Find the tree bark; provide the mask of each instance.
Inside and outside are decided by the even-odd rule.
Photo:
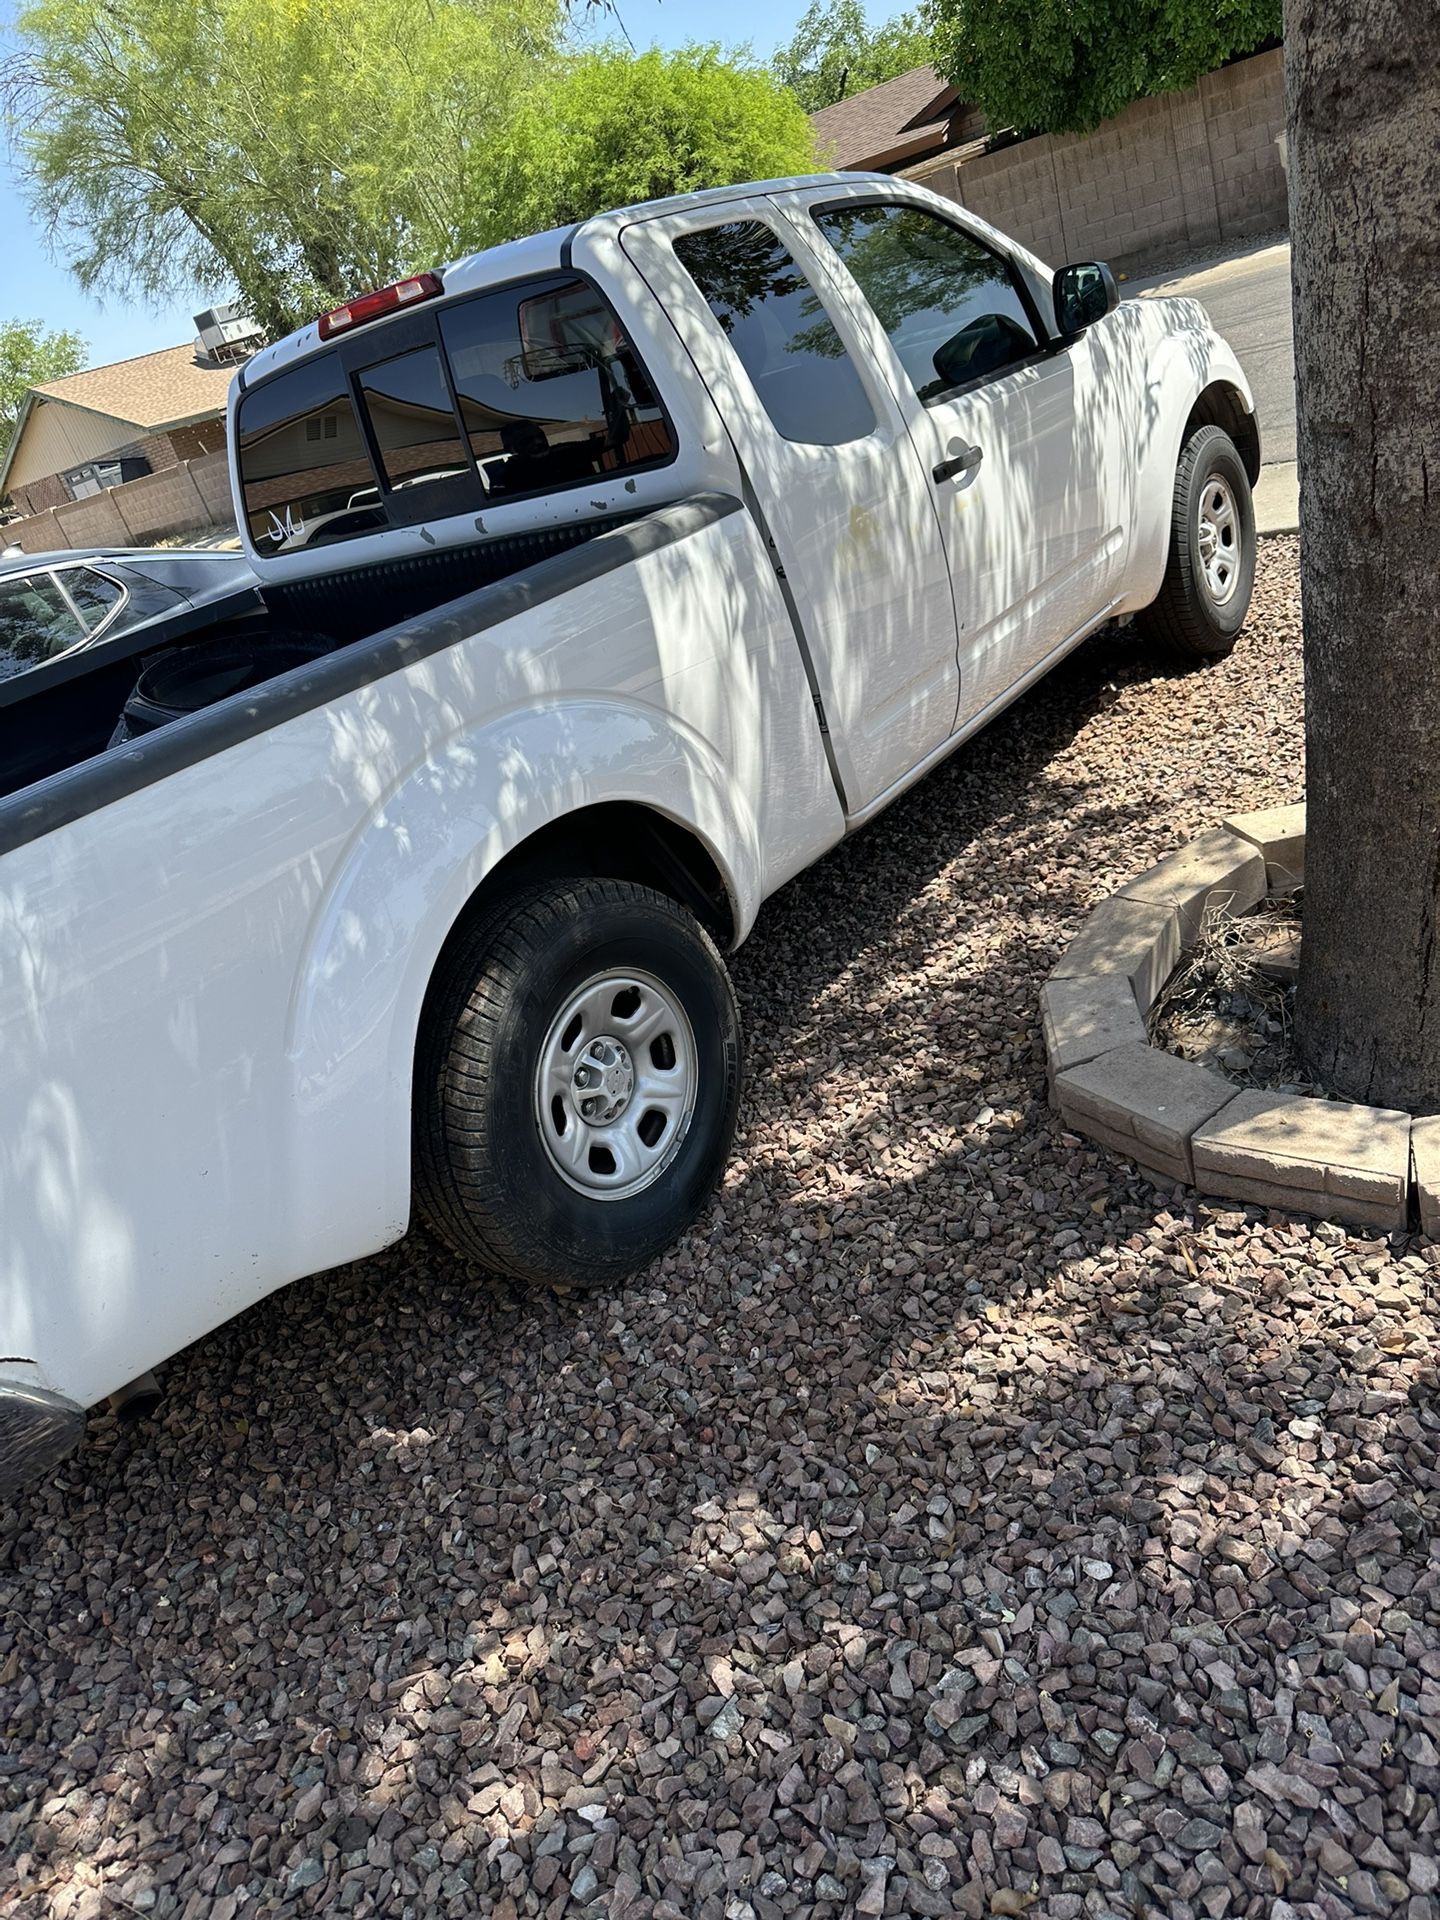
[[[1299,419],[1301,566],[1305,656],[1307,783],[1306,881],[1296,1031],[1303,1059],[1324,1087],[1374,1104],[1440,1113],[1440,352],[1440,9],[1435,0],[1285,0],[1285,31],[1289,177]]]

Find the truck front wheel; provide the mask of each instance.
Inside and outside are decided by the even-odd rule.
[[[692,1222],[724,1169],[736,1125],[741,1069],[739,1018],[729,977],[718,951],[695,919],[669,898],[642,885],[580,878],[525,892],[478,919],[447,949],[428,1001],[417,1057],[414,1121],[416,1199],[441,1235],[461,1255],[526,1282],[568,1286],[602,1286],[646,1264]]]
[[[1184,661],[1205,662],[1226,657],[1233,649],[1250,604],[1256,560],[1255,520],[1250,485],[1241,456],[1229,436],[1218,426],[1206,424],[1193,431],[1182,448],[1176,474],[1167,565],[1159,596],[1142,618],[1151,635]]]

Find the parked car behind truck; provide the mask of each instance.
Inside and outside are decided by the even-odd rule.
[[[176,644],[139,677],[121,642],[0,710],[0,1049],[7,1085],[0,1130],[0,1446],[8,1476],[40,1470],[78,1437],[84,1409],[275,1287],[399,1239],[417,1204],[459,1254],[532,1282],[601,1283],[645,1262],[690,1222],[724,1168],[742,1073],[739,1022],[722,954],[744,940],[764,897],[881,809],[1101,624],[1133,613],[1193,661],[1229,651],[1250,600],[1258,436],[1245,375],[1194,302],[1117,303],[1103,266],[1050,268],[967,213],[902,180],[848,175],[728,189],[620,211],[479,255],[355,302],[256,355],[230,396],[231,479],[264,611]],[[118,715],[162,684],[174,720],[107,752]]]

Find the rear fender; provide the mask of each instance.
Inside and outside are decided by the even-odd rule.
[[[543,827],[609,801],[642,805],[694,834],[713,858],[728,891],[737,940],[749,929],[764,891],[761,837],[750,803],[707,742],[673,717],[635,702],[608,697],[570,698],[511,712],[450,736],[375,805],[316,912],[311,940],[298,974],[288,1046],[293,1077],[297,1156],[293,1191],[298,1209],[325,1208],[346,1191],[381,1197],[389,1232],[403,1232],[409,1213],[412,1067],[423,1001],[440,951],[464,910],[501,861]]]

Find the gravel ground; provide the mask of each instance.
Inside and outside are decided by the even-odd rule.
[[[1437,1505],[1432,1267],[1414,1248],[1165,1195],[1061,1129],[1046,1108],[1036,1017],[1038,983],[1092,901],[1230,808],[1291,800],[1302,782],[1295,549],[1266,546],[1252,627],[1231,663],[1173,678],[1124,635],[1089,646],[946,769],[772,903],[737,964],[752,1062],[741,1149],[723,1193],[685,1242],[625,1293],[529,1302],[459,1268],[419,1233],[382,1257],[299,1284],[177,1359],[163,1416],[135,1431],[98,1419],[85,1451],[23,1511],[0,1552],[0,1904],[9,1915],[589,1915],[724,1920],[800,1915],[1438,1915],[1435,1793],[1440,1777],[1440,1606],[1430,1541]]]

